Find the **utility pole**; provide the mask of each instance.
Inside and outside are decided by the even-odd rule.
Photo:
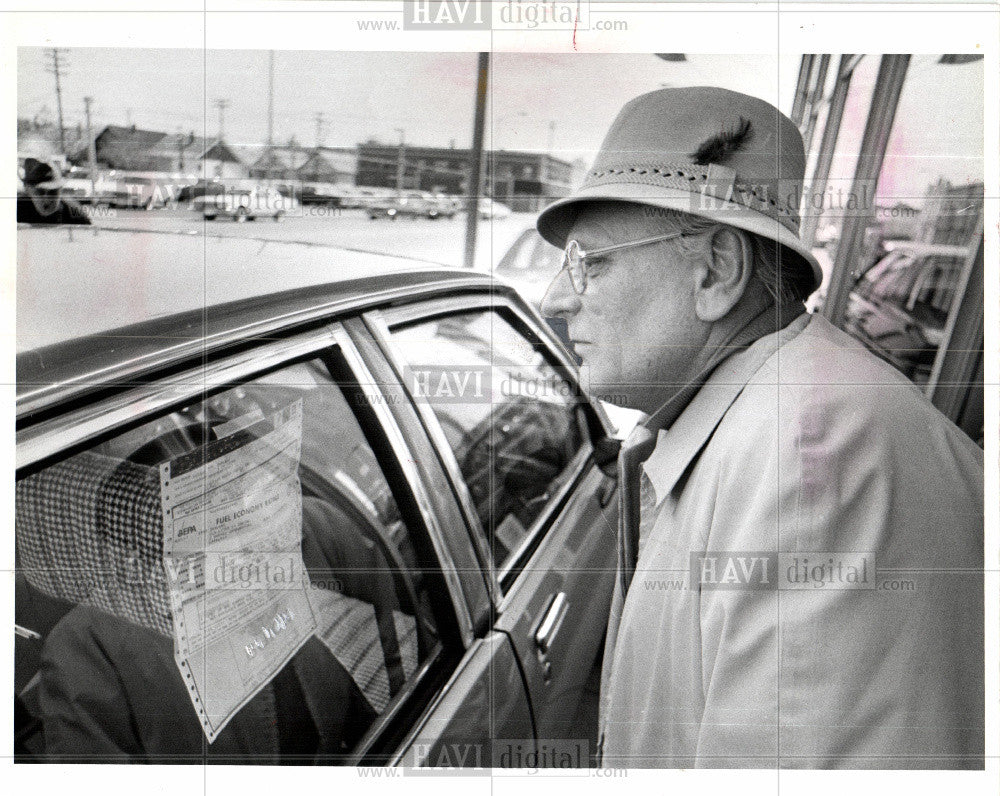
[[[274,72],[275,54],[272,49],[269,53],[269,78],[268,111],[267,146],[269,155],[274,142]]]
[[[54,74],[56,95],[57,99],[57,110],[59,131],[60,151],[65,158],[66,153],[63,112],[62,106],[61,85],[61,74],[67,67],[63,60],[65,54],[57,48],[51,48],[49,54],[51,62],[47,67],[47,71]]]
[[[324,124],[324,115],[322,111],[315,113],[316,133],[316,148],[318,149],[322,145]]]
[[[86,125],[86,132],[88,147],[88,162],[92,192],[92,201],[96,202],[96,147],[92,132],[91,115],[91,105],[93,101],[92,97],[84,97]]]
[[[394,128],[400,134],[400,140],[397,158],[396,181],[396,187],[398,192],[402,192],[403,188],[403,183],[405,175],[405,130],[401,128]]]
[[[178,138],[179,160],[178,164],[179,170],[182,174],[186,171],[185,152],[186,148],[194,143],[195,139],[195,135],[193,130],[185,137],[182,128],[178,127]]]
[[[228,99],[218,99],[213,103],[219,112],[219,129],[218,138],[221,142],[224,136],[224,128],[225,110],[229,105],[230,103]]]
[[[482,181],[483,149],[486,104],[489,76],[490,52],[479,52],[477,64],[477,78],[473,125],[473,136],[468,183],[468,192],[464,261],[464,266],[470,270],[475,264],[479,203]]]

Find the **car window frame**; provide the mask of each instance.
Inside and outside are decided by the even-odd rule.
[[[58,412],[66,402],[52,406],[53,414],[16,432],[16,478],[21,478],[74,455],[106,439],[136,427],[190,401],[204,397],[311,358],[320,360],[326,368],[340,359],[371,399],[379,429],[374,431],[359,417],[358,422],[366,439],[371,440],[372,433],[381,433],[389,445],[395,466],[403,475],[405,483],[398,485],[417,508],[422,528],[409,530],[429,537],[447,592],[447,601],[453,616],[435,616],[435,621],[454,623],[454,628],[438,627],[439,640],[402,689],[365,732],[357,746],[345,755],[344,765],[356,765],[393,754],[396,749],[384,747],[400,718],[415,713],[422,716],[435,702],[442,684],[455,673],[474,641],[471,620],[461,583],[457,581],[440,525],[434,515],[423,478],[412,464],[412,453],[394,417],[388,411],[382,388],[373,381],[366,362],[340,320],[325,322],[321,327],[234,353],[225,351],[205,362],[157,379],[157,367],[149,368],[141,384],[83,406]],[[329,382],[343,388],[332,373]],[[458,639],[458,645],[447,642],[452,635]]]
[[[560,514],[569,496],[594,464],[594,432],[599,427],[607,427],[580,384],[576,366],[553,339],[546,323],[504,293],[493,292],[489,294],[438,298],[363,313],[362,318],[388,360],[437,451],[455,494],[466,523],[468,533],[482,565],[491,599],[495,607],[501,606],[531,556]],[[587,438],[570,463],[570,474],[527,530],[526,536],[510,555],[502,568],[497,568],[482,524],[456,457],[436,413],[427,402],[415,400],[404,376],[407,362],[392,340],[392,329],[452,315],[476,311],[495,312],[502,318],[505,312],[512,316],[505,319],[534,346],[544,345],[551,365],[585,400],[580,404],[586,414]]]

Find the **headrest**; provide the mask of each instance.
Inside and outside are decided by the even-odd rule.
[[[15,531],[19,554],[19,567],[31,585],[50,596],[103,609],[110,614],[169,636],[173,634],[167,587],[162,559],[163,528],[157,469],[87,451],[18,481],[15,496]]]

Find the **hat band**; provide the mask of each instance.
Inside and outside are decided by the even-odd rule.
[[[639,164],[608,167],[591,171],[584,180],[582,188],[613,184],[641,184],[686,191],[698,197],[691,205],[691,214],[707,216],[719,212],[738,212],[737,207],[753,211],[776,221],[797,236],[799,232],[799,216],[797,210],[769,195],[768,187],[762,184],[754,185],[738,180],[735,170],[714,164],[703,165],[682,162],[670,164]]]

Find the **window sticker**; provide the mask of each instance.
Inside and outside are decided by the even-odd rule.
[[[308,582],[301,551],[302,511],[298,470],[302,432],[302,400],[297,401],[269,416],[256,416],[226,424],[229,432],[194,451],[160,465],[160,493],[164,524],[164,563],[169,588],[176,661],[208,741],[212,743],[231,718],[275,676],[318,627],[309,601]]]

